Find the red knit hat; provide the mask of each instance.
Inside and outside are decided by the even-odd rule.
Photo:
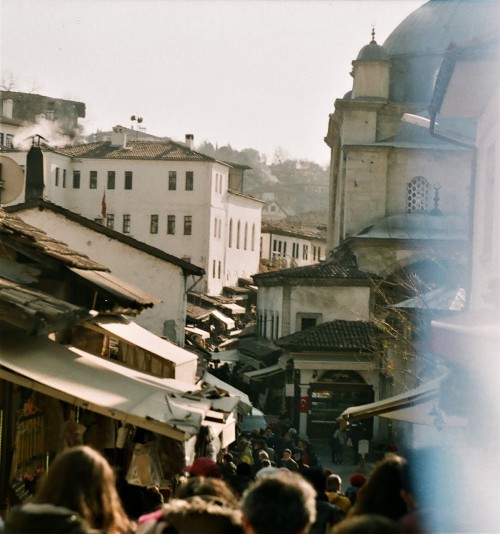
[[[354,473],[350,478],[349,480],[351,485],[359,488],[360,487],[366,482],[366,480],[365,476],[360,473]]]
[[[210,458],[206,457],[200,457],[195,459],[192,465],[186,467],[186,471],[193,476],[207,476],[216,477],[220,476],[220,470],[218,465],[215,461]]]

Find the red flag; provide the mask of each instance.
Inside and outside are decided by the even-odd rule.
[[[101,206],[101,213],[103,218],[106,218],[107,210],[106,201],[105,192],[104,190]]]

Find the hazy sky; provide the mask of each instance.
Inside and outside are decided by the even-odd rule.
[[[85,131],[108,130],[116,124],[131,127],[130,115],[142,116],[146,132],[183,141],[186,133],[194,134],[196,144],[205,140],[222,145],[229,143],[238,150],[250,147],[268,155],[270,161],[276,148],[281,146],[290,158],[302,158],[326,164],[330,156],[323,140],[335,100],[352,88],[351,64],[362,47],[370,41],[373,25],[380,45],[405,17],[425,2],[421,0],[232,0],[0,0],[1,39],[0,60],[2,79],[13,77],[16,90],[81,101],[86,104]]]

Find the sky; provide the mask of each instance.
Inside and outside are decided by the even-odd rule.
[[[425,0],[109,0],[0,0],[0,61],[1,79],[15,82],[14,90],[79,101],[86,103],[86,117],[81,120],[87,134],[119,125],[137,128],[138,124],[129,119],[133,115],[144,118],[141,126],[149,133],[182,141],[187,133],[194,134],[195,145],[205,141],[220,146],[229,144],[235,149],[253,148],[266,155],[270,164],[277,149],[292,159],[306,159],[324,165],[329,163],[329,151],[323,140],[326,134],[329,114],[334,111],[334,102],[352,88],[351,64],[362,47],[370,42],[373,26],[376,40],[381,45],[396,26]]]

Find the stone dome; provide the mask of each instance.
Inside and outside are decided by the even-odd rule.
[[[431,0],[416,10],[400,23],[382,45],[392,61],[390,89],[390,100],[394,102],[421,105],[424,110],[430,105],[434,82],[446,50],[452,42],[457,43],[467,42],[485,35],[499,31],[500,5],[499,0]]]
[[[375,40],[372,40],[369,44],[364,46],[360,51],[357,57],[357,61],[390,61],[389,55],[383,46],[377,44]]]

